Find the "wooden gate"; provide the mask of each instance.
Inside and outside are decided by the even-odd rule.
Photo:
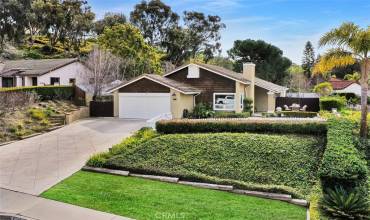
[[[91,101],[90,104],[90,116],[93,117],[113,117],[114,115],[114,105],[112,101]]]

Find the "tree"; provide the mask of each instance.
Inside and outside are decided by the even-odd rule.
[[[56,0],[44,0],[44,3],[42,7],[43,15],[42,19],[44,24],[41,33],[47,35],[49,39],[52,50],[60,41],[68,52],[71,47],[78,52],[79,47],[84,39],[85,35],[89,33],[93,26],[93,21],[95,16],[91,9],[85,0],[66,0],[62,1]]]
[[[359,82],[361,78],[361,73],[357,72],[355,72],[351,74],[346,74],[343,79],[348,80]]]
[[[168,30],[178,26],[179,17],[176,13],[171,10],[171,7],[165,4],[159,0],[152,0],[148,2],[143,1],[135,6],[135,9],[131,12],[130,16],[130,20],[132,24],[139,28],[145,39],[149,44],[156,46],[160,46],[168,34]]]
[[[299,65],[293,63],[289,69],[288,68],[289,76],[289,83],[288,88],[289,86],[290,91],[295,92],[303,92],[308,91],[308,80],[306,76],[305,76],[303,72],[304,72],[303,68]]]
[[[261,78],[268,81],[279,84],[283,84],[286,80],[289,75],[288,70],[292,63],[289,59],[283,56],[283,52],[277,47],[260,40],[255,41],[255,40],[248,39],[246,40],[238,40],[234,42],[234,46],[228,52],[229,56],[235,61],[234,68],[235,71],[240,72],[242,71],[242,64],[248,62],[252,62],[256,64],[256,75]]]
[[[165,55],[163,59],[172,63],[176,66],[179,66],[184,63],[184,61],[189,59],[190,58],[192,53],[191,50],[191,41],[190,34],[188,30],[181,27],[177,27],[170,30],[169,31],[164,42],[162,43],[162,47],[165,48]]]
[[[121,61],[119,58],[107,50],[102,49],[95,47],[89,54],[87,59],[84,63],[86,67],[82,73],[82,79],[85,81],[83,82],[87,87],[92,86],[93,98],[95,101],[96,98],[101,96],[102,90],[104,86],[113,81],[119,78],[120,65]]]
[[[94,30],[97,35],[98,35],[102,34],[106,26],[110,28],[118,24],[125,24],[127,21],[126,16],[122,13],[117,13],[109,12],[105,14],[103,19],[96,21],[94,25]]]
[[[63,2],[65,29],[65,38],[62,38],[61,41],[64,45],[65,50],[69,51],[71,49],[78,52],[84,40],[84,37],[92,30],[93,26],[93,22],[95,15],[91,10],[90,6],[88,6],[86,0],[64,0]]]
[[[321,95],[322,96],[326,96],[330,95],[333,91],[333,87],[332,87],[331,83],[328,82],[324,82],[319,84],[314,87],[313,91]]]
[[[193,11],[189,12],[185,11],[184,14],[184,22],[189,34],[191,57],[195,57],[197,53],[202,52],[205,56],[205,60],[206,62],[212,58],[215,52],[220,52],[221,44],[218,42],[221,38],[220,31],[226,27],[221,21],[221,17],[210,15],[206,16],[202,13]]]
[[[370,25],[366,30],[351,22],[348,23],[343,23],[340,27],[332,29],[332,30],[326,33],[320,38],[319,45],[321,46],[333,46],[333,48],[328,50],[321,58],[314,68],[314,73],[319,74],[326,74],[335,67],[339,67],[351,65],[359,61],[361,68],[361,77],[360,81],[361,87],[361,112],[360,135],[363,140],[366,140],[367,136],[367,105],[368,83],[368,75],[370,68],[369,52],[370,50]]]
[[[0,51],[4,50],[5,41],[13,41],[17,43],[21,42],[23,40],[25,33],[25,26],[27,21],[26,17],[26,13],[31,7],[31,0],[0,0]]]
[[[104,48],[110,50],[114,54],[119,57],[123,59],[123,64],[121,65],[121,69],[124,79],[129,79],[136,76],[147,73],[154,73],[158,74],[162,73],[161,65],[160,60],[162,56],[156,49],[144,41],[144,39],[139,30],[135,27],[129,24],[121,24],[111,27],[113,28],[105,28],[104,32],[100,35],[98,40],[100,45]]]
[[[315,54],[314,49],[311,42],[309,41],[307,41],[303,54],[304,54],[303,56],[302,63],[302,67],[304,71],[304,73],[307,78],[310,78],[312,74],[312,69],[315,63]]]

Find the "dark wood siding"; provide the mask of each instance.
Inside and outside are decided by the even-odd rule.
[[[137,81],[119,89],[119,92],[122,93],[169,93],[170,91],[170,89],[169,88],[158,83],[157,83],[145,78],[144,78]]]
[[[183,69],[168,76],[167,77],[171,79],[185,83],[201,90],[202,91],[200,95],[196,96],[196,103],[202,102],[212,104],[213,100],[213,93],[235,93],[235,81],[216,74],[200,68],[200,73],[199,78],[187,78],[188,68]]]

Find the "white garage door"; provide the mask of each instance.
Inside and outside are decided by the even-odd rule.
[[[162,114],[171,112],[170,105],[170,93],[119,93],[119,118],[132,118],[149,119]]]

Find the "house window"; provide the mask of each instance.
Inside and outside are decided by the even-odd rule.
[[[37,86],[37,77],[32,77],[32,86]]]
[[[14,78],[12,77],[2,77],[2,87],[14,87]]]
[[[51,77],[50,80],[50,84],[53,85],[59,85],[60,83],[60,78],[58,77]]]
[[[214,110],[227,111],[234,111],[235,109],[235,94],[233,93],[214,93],[213,102],[213,108]]]
[[[75,78],[70,78],[69,80],[69,84],[74,85],[75,83]]]

